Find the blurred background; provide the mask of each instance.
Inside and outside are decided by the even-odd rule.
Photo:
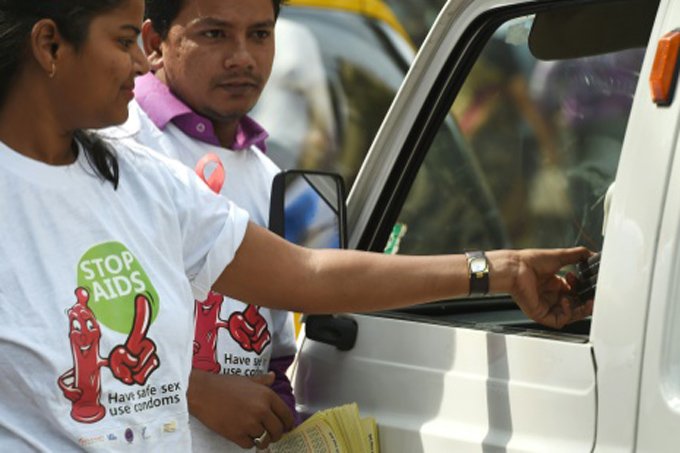
[[[363,160],[420,44],[444,1],[440,0],[305,0],[289,0],[283,8],[276,29],[277,52],[271,78],[252,115],[269,131],[268,154],[282,169],[300,168],[333,171],[342,175],[349,190]]]
[[[430,28],[446,0],[387,0],[387,3],[401,23],[415,45],[420,46],[425,38]]]

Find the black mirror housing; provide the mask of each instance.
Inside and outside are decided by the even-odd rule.
[[[275,176],[272,185],[269,221],[269,229],[280,236],[299,245],[315,248],[347,248],[346,206],[344,181],[341,176],[335,173],[305,170],[285,170]]]

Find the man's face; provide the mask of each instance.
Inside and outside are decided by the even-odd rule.
[[[184,7],[169,29],[167,38],[160,42],[159,68],[155,74],[170,87],[171,91],[197,112],[217,121],[231,122],[239,119],[255,105],[270,74],[274,55],[274,30],[275,18],[271,0],[186,0]]]

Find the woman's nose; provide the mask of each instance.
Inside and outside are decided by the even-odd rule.
[[[150,68],[149,63],[144,53],[140,47],[137,44],[133,54],[133,60],[134,68],[136,75],[143,75],[149,72]]]

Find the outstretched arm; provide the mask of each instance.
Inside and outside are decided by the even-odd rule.
[[[341,250],[311,250],[294,245],[251,223],[234,259],[214,284],[215,290],[241,300],[268,307],[308,313],[363,312],[394,308],[450,298],[468,294],[469,285],[465,255],[413,256],[390,256],[378,253]],[[592,302],[582,305],[572,306],[568,296],[570,286],[566,280],[556,275],[561,268],[587,258],[591,253],[583,247],[568,249],[542,250],[503,250],[487,252],[490,265],[490,293],[510,293],[525,314],[539,323],[558,328],[589,315],[592,310]]]

